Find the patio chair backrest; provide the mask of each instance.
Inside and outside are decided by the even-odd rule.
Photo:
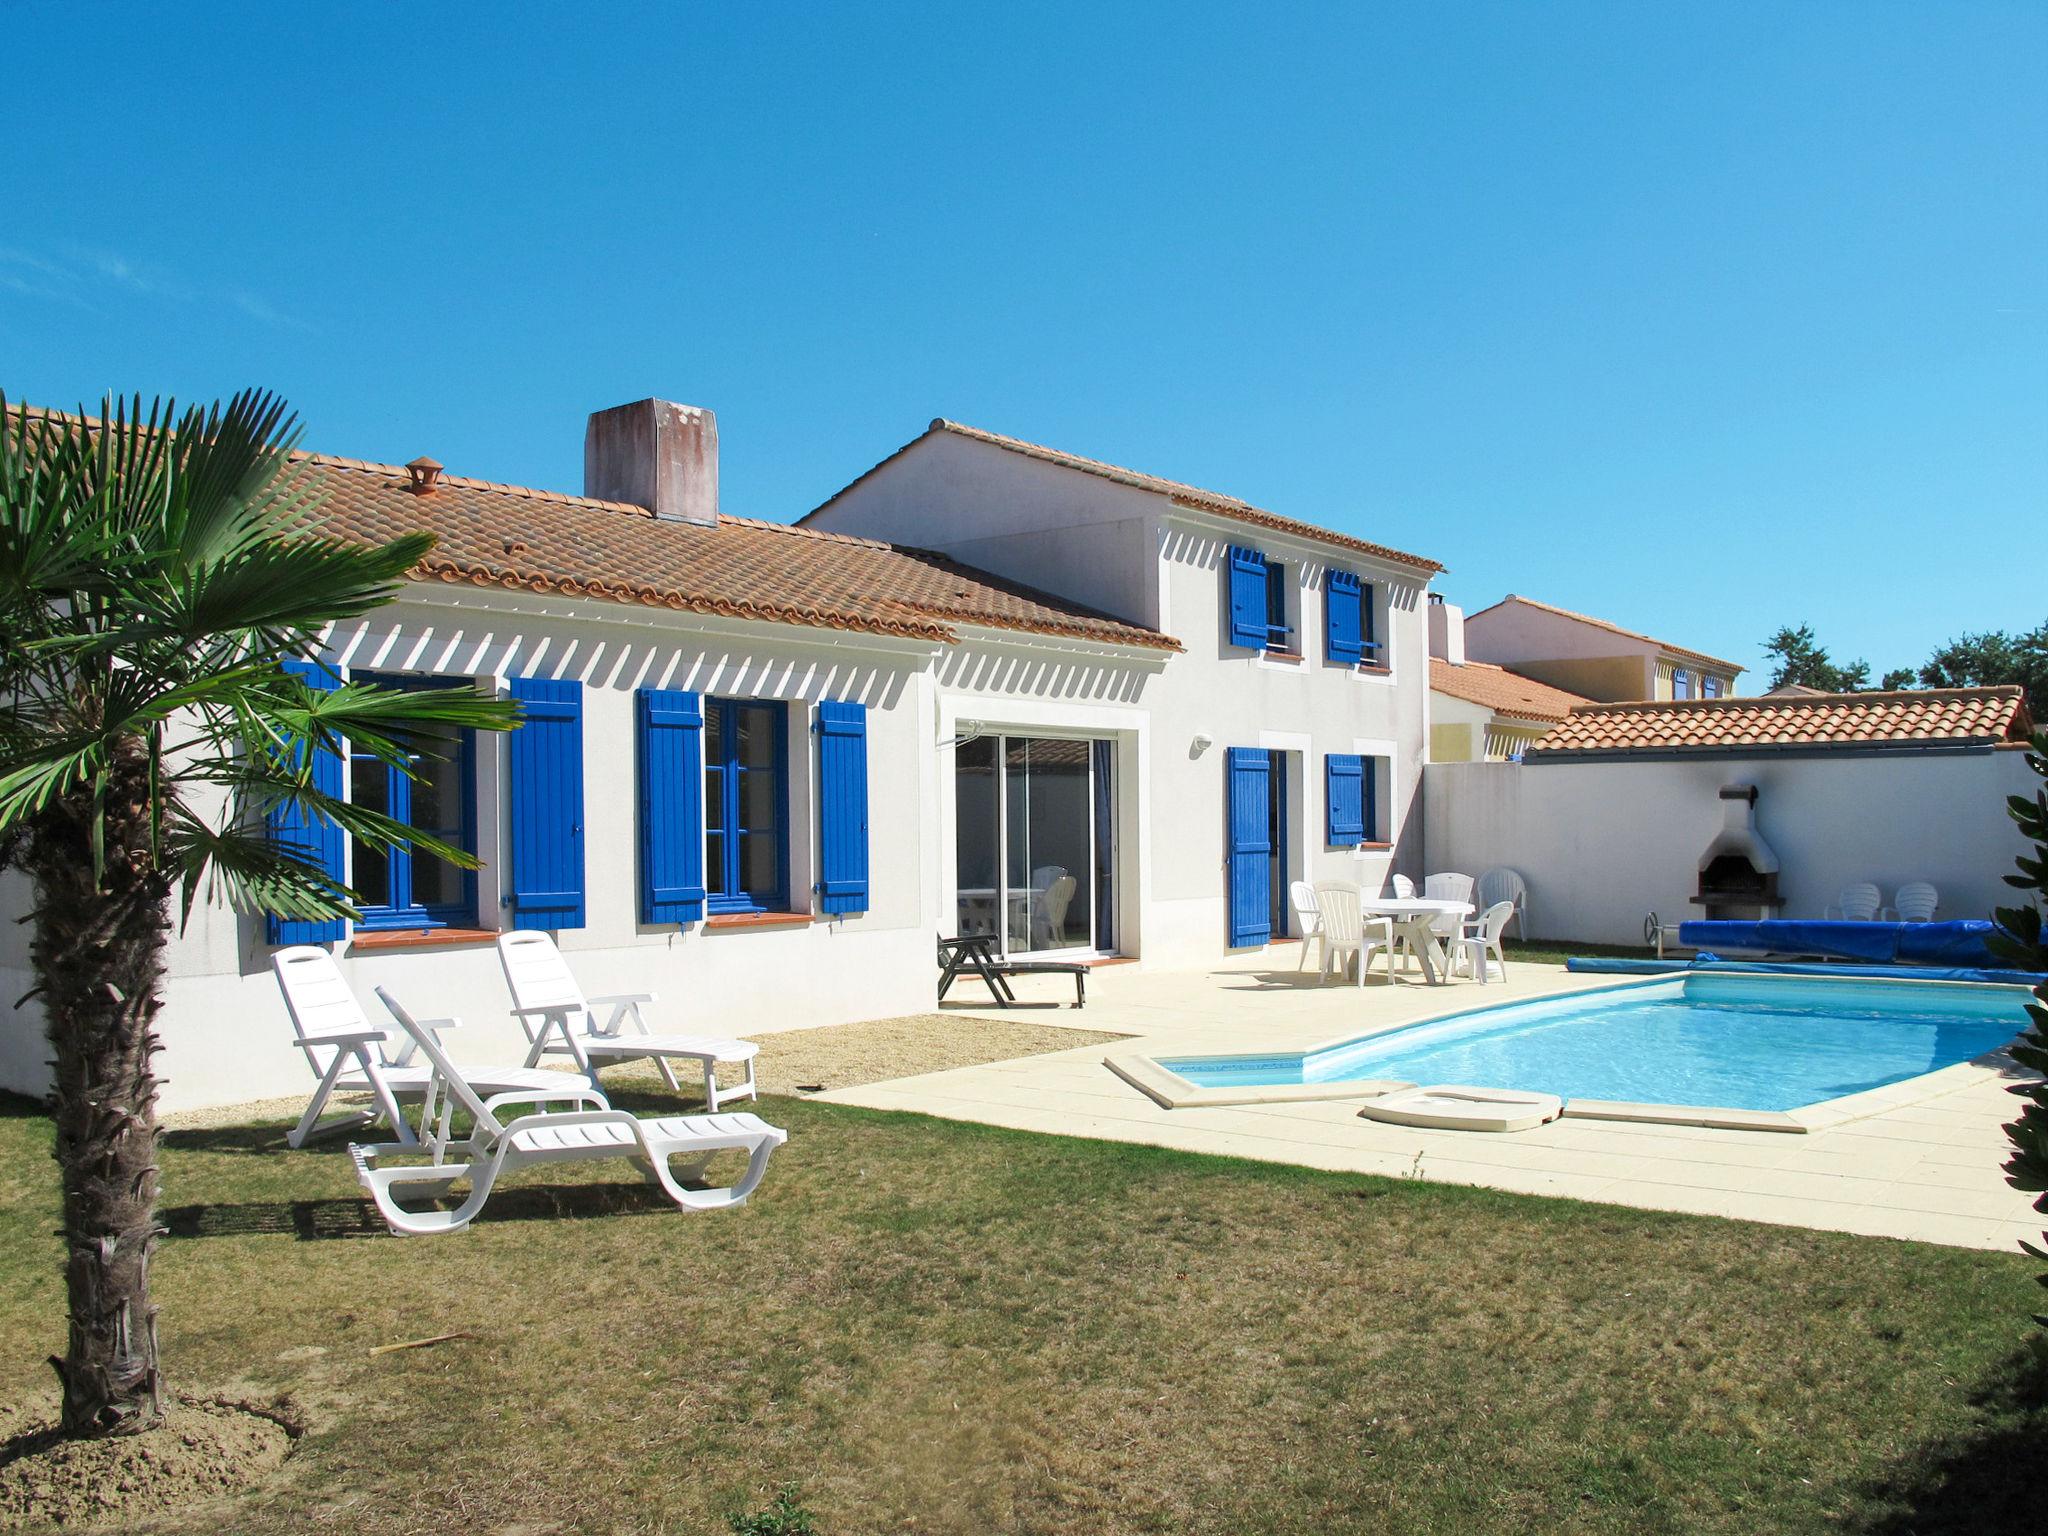
[[[375,987],[376,994],[403,1031],[426,1057],[442,1081],[448,1094],[471,1115],[479,1129],[495,1134],[502,1133],[502,1125],[442,1049],[433,1031],[421,1026],[383,985]]]
[[[1507,922],[1514,916],[1515,908],[1513,901],[1501,900],[1490,905],[1481,916],[1478,936],[1488,947],[1500,943]]]
[[[1319,913],[1319,905],[1314,887],[1308,881],[1296,880],[1289,884],[1289,903],[1299,935],[1305,937],[1316,931]]]
[[[1927,881],[1912,881],[1899,886],[1893,905],[1900,920],[1906,922],[1930,922],[1939,904],[1937,887]]]
[[[1403,900],[1413,899],[1416,895],[1416,889],[1413,880],[1405,874],[1397,873],[1391,876],[1391,885],[1395,898]]]
[[[1053,941],[1057,942],[1064,934],[1067,913],[1077,887],[1076,877],[1062,871],[1045,890],[1044,907],[1047,924]]]
[[[1448,872],[1426,875],[1422,894],[1426,899],[1465,902],[1472,900],[1474,881],[1469,875]]]
[[[1837,904],[1844,921],[1867,922],[1874,920],[1883,900],[1876,884],[1861,881],[1842,888]]]
[[[332,1063],[336,1047],[306,1045],[306,1036],[375,1030],[341,973],[331,952],[318,946],[292,946],[273,953],[272,964],[297,1040],[316,1076],[323,1077]]]
[[[551,936],[540,930],[515,930],[500,935],[496,944],[515,1008],[531,1009],[561,1006],[574,1010],[587,1010],[584,995]]]
[[[1031,881],[1032,888],[1041,891],[1049,891],[1057,881],[1068,873],[1065,867],[1047,864],[1032,870]]]
[[[1314,893],[1322,938],[1333,947],[1355,946],[1361,942],[1363,933],[1361,895],[1356,887],[1342,882],[1325,882],[1315,886]]]
[[[1527,891],[1523,877],[1514,869],[1503,866],[1495,866],[1479,875],[1475,888],[1477,901],[1489,908],[1501,902],[1507,902],[1515,909],[1521,909],[1526,905]]]

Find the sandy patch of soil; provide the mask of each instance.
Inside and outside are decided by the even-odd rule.
[[[93,1441],[68,1441],[55,1434],[53,1419],[38,1420],[26,1414],[0,1419],[0,1530],[44,1530],[118,1526],[240,1491],[276,1470],[289,1453],[292,1435],[281,1421],[236,1404],[180,1397],[167,1412],[163,1426],[148,1434]]]

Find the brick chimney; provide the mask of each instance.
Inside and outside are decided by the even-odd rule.
[[[651,398],[593,413],[588,420],[585,444],[585,495],[642,506],[660,519],[712,526],[718,518],[718,435],[715,414],[709,410]]]
[[[1464,616],[1461,608],[1447,603],[1441,595],[1432,593],[1429,598],[1428,613],[1428,649],[1431,656],[1458,666],[1465,665]]]

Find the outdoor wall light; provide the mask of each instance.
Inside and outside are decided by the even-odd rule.
[[[1191,744],[1191,755],[1198,757],[1214,746],[1214,738],[1208,732],[1198,732],[1193,738]]]

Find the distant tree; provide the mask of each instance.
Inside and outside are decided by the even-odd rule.
[[[1765,643],[1765,653],[1777,658],[1771,678],[1771,688],[1798,685],[1829,692],[1863,691],[1869,687],[1869,664],[1862,660],[1846,665],[1836,664],[1818,643],[1810,626],[1802,625],[1797,628],[1783,627]]]
[[[1910,669],[1899,668],[1886,671],[1878,687],[1884,691],[1897,691],[1911,688],[1916,685],[1916,674]]]
[[[1956,687],[2018,684],[2026,689],[2030,701],[2048,700],[2048,621],[2029,633],[2013,634],[1997,631],[1964,635],[1945,644],[1919,670],[1919,681],[1927,687]]]

